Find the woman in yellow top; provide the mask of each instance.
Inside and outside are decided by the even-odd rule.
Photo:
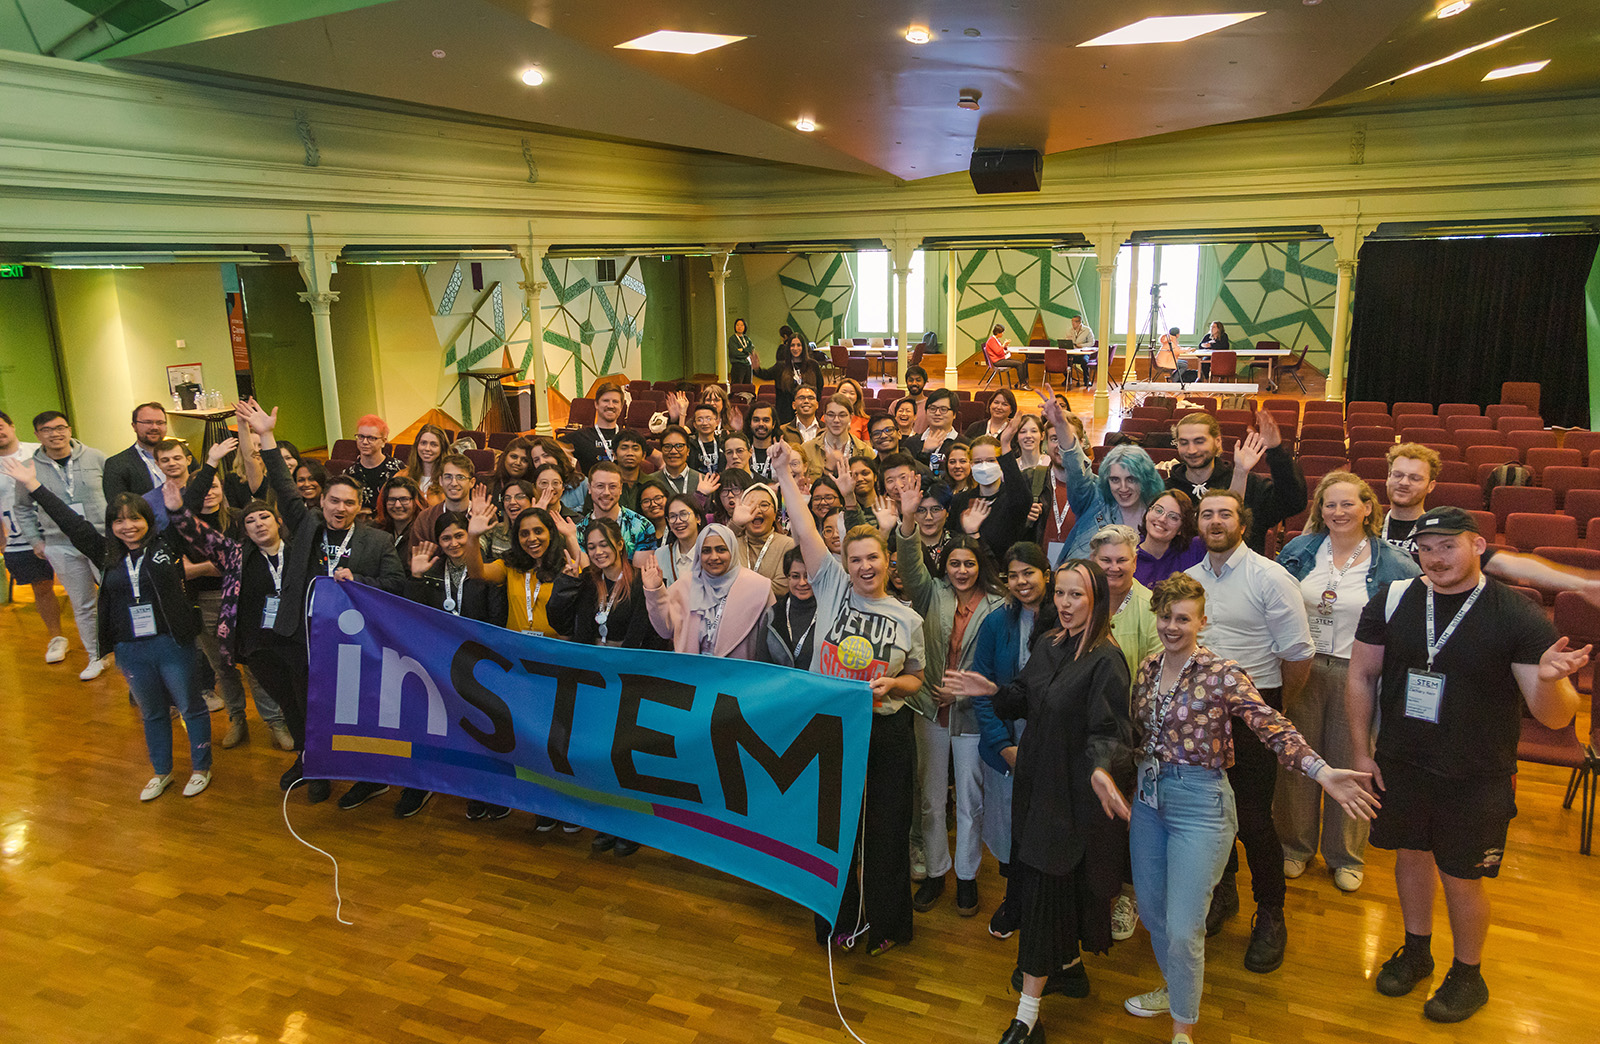
[[[512,545],[502,561],[482,562],[477,538],[493,526],[494,517],[484,489],[475,490],[469,525],[468,570],[473,578],[504,586],[508,604],[506,628],[558,638],[548,619],[549,602],[556,586],[556,578],[569,568],[576,571],[580,559],[575,524],[540,507],[530,507],[520,513],[511,525]]]

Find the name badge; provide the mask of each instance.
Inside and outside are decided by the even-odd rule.
[[[153,636],[157,634],[154,606],[145,604],[136,604],[129,607],[130,620],[134,637],[141,638]]]
[[[1408,671],[1405,698],[1405,717],[1438,724],[1445,680],[1444,675],[1434,672],[1412,669]]]
[[[1047,561],[1053,565],[1060,560],[1061,553],[1065,546],[1065,543],[1061,541],[1051,541],[1047,543],[1046,553]]]
[[[1307,614],[1310,632],[1315,651],[1320,654],[1332,654],[1332,643],[1333,621],[1331,617],[1324,617],[1315,612]]]
[[[1139,763],[1136,794],[1138,800],[1145,805],[1153,809],[1159,809],[1159,799],[1157,785],[1159,766],[1158,761],[1152,758]]]
[[[525,628],[523,633],[542,637],[546,636],[544,631],[542,630],[531,628]]]
[[[263,629],[270,629],[274,627],[281,600],[279,596],[267,596],[264,600],[262,614],[261,625]]]
[[[68,502],[67,506],[70,510],[79,515],[85,517],[83,505],[79,502],[74,501]]]

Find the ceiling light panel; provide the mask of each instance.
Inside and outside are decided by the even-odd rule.
[[[1436,17],[1440,19],[1448,18],[1462,13],[1472,6],[1469,0],[1455,0],[1455,2],[1448,3],[1439,9],[1436,13]]]
[[[660,30],[614,46],[618,49],[644,50],[692,55],[719,48],[746,39],[746,36],[664,30]]]
[[[1252,12],[1150,17],[1076,45],[1081,47],[1114,46],[1182,42],[1235,25],[1260,16],[1266,12]]]
[[[1556,19],[1550,19],[1543,22],[1520,29],[1460,50],[1443,58],[1421,65],[1395,76],[1368,86],[1368,90],[1436,68],[1482,50],[1490,48],[1552,23]]]
[[[1490,71],[1481,79],[1485,82],[1495,80],[1538,72],[1549,64],[1549,59],[1498,68]]]

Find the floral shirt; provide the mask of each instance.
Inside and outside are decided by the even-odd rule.
[[[1134,727],[1141,741],[1136,751],[1142,756],[1153,756],[1164,762],[1214,769],[1230,768],[1234,762],[1231,723],[1235,715],[1245,722],[1288,768],[1312,776],[1324,761],[1304,740],[1289,720],[1264,702],[1247,673],[1234,661],[1222,658],[1201,645],[1179,679],[1176,695],[1162,720],[1157,721],[1167,700],[1159,690],[1164,651],[1156,653],[1141,664],[1132,693]]]
[[[624,540],[626,554],[630,561],[635,552],[641,550],[654,551],[659,545],[655,525],[643,516],[626,508],[620,508],[617,521]],[[589,524],[592,516],[587,514],[577,523],[580,537]]]

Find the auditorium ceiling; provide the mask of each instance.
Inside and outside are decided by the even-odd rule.
[[[1026,147],[1052,153],[1235,121],[1350,108],[1431,108],[1534,96],[1600,94],[1600,4],[1590,0],[1477,0],[1458,13],[1438,18],[1446,0],[909,0],[636,0],[630,3],[555,0],[0,0],[0,47],[99,62],[161,75],[209,79],[270,91],[312,91],[389,106],[418,107],[602,138],[636,141],[788,164],[915,179],[966,169],[974,147]],[[1183,42],[1082,46],[1094,38],[1158,15],[1220,13],[1254,16]],[[618,49],[616,45],[659,30],[725,34],[742,38],[699,55]],[[1174,169],[1204,169],[1205,156],[1174,154]],[[1539,70],[1485,81],[1489,73],[1544,61]],[[976,110],[958,106],[962,91],[978,91]],[[907,41],[913,26],[927,30],[927,43]],[[521,79],[532,68],[544,79],[535,87]]]

